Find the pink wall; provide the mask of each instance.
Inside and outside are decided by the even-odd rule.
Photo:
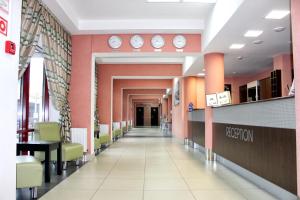
[[[188,105],[191,101],[194,105],[194,108],[203,108],[205,100],[204,96],[204,80],[203,78],[195,77],[185,77],[180,80],[181,82],[181,99],[180,104],[173,107],[172,114],[172,128],[173,134],[174,134],[180,139],[186,138],[188,134]]]
[[[141,88],[164,89],[171,88],[172,86],[172,80],[170,79],[158,79],[160,80],[152,79],[143,80],[125,79],[118,79],[113,81],[113,121],[122,121],[122,114],[123,108],[122,110],[123,101],[122,103],[123,98],[122,93],[123,93],[122,89],[131,88]]]
[[[142,79],[142,76],[157,76],[155,77],[166,76],[177,76],[182,74],[182,69],[181,65],[175,64],[162,65],[154,64],[146,64],[138,65],[140,64],[124,65],[113,65],[110,64],[106,65],[98,65],[99,71],[99,96],[98,103],[100,114],[100,123],[111,124],[112,118],[112,94],[113,96],[112,86],[113,76],[141,76],[140,78]],[[117,117],[114,119],[119,121],[121,119],[121,115],[116,112]],[[121,99],[122,95],[117,92],[114,95],[118,95],[117,99]],[[119,106],[117,106],[117,110],[121,110]],[[136,89],[139,85],[134,85]],[[145,88],[145,85],[140,88]],[[120,102],[121,106],[121,100]]]
[[[281,54],[283,55],[278,55],[274,57],[273,62],[274,70],[278,70],[277,69],[281,70],[282,88],[282,96],[288,96],[289,90],[292,84],[292,76],[291,78],[292,70],[292,56],[289,54]]]
[[[150,112],[151,107],[159,107],[159,105],[162,100],[163,95],[131,95],[130,98],[130,100],[133,105],[133,117],[134,115],[133,121],[133,125],[136,126],[136,107],[144,107],[144,125],[147,126],[151,126],[151,117]]]
[[[164,89],[123,89],[123,103],[122,101],[123,107],[122,121],[125,121],[132,120],[128,117],[130,116],[129,107],[130,102],[129,101],[129,96],[132,95],[150,94],[160,94],[162,95],[166,93],[166,90]]]
[[[273,67],[271,66],[266,70],[257,74],[253,75],[246,76],[232,77],[226,77],[225,79],[225,83],[227,84],[231,84],[232,88],[232,102],[233,104],[237,104],[240,103],[239,96],[239,87],[248,83],[256,80],[260,80],[265,78],[270,77],[272,70],[273,72]]]
[[[184,139],[186,135],[186,133],[184,133],[184,123],[182,123],[184,116],[185,111],[184,108],[184,101],[183,103],[184,95],[185,95],[184,92],[183,87],[184,89],[184,83],[183,79],[180,79],[180,102],[178,105],[174,105],[172,109],[172,134],[176,136],[179,139]],[[175,85],[175,81],[174,79],[173,86]],[[172,95],[174,98],[174,91],[173,89],[173,95]]]
[[[87,128],[89,134],[91,131],[91,109],[90,111],[91,103],[91,52],[92,54],[91,47],[91,36],[82,36],[78,37],[73,35],[72,40],[72,64],[71,79],[70,88],[69,99],[71,110],[71,115],[72,127]],[[88,142],[89,152],[92,152],[89,150],[93,149],[91,141],[91,137],[88,133]]]
[[[273,62],[273,66],[268,67],[267,69],[259,73],[252,75],[233,77],[226,77],[225,79],[225,83],[227,84],[231,84],[232,88],[232,103],[235,104],[241,103],[239,101],[239,87],[253,81],[258,80],[264,79],[271,76],[271,72],[274,70],[279,69],[282,71],[282,96],[288,96],[288,92],[287,85],[290,87],[292,82],[291,78],[292,60],[292,56],[287,54],[282,54],[274,57]]]
[[[138,51],[143,52],[154,52],[154,48],[150,44],[150,39],[153,34],[144,34],[145,43],[144,47],[139,50],[132,49],[129,43],[130,34],[118,34],[123,40],[123,44],[121,48],[117,50],[113,50],[108,47],[107,40],[111,35],[76,35],[72,36],[72,63],[71,82],[69,98],[71,108],[72,122],[72,127],[83,127],[88,129],[88,142],[89,152],[92,152],[93,147],[92,146],[91,138],[93,126],[91,113],[93,112],[91,109],[91,97],[92,63],[93,53],[107,53],[134,52]],[[103,109],[100,108],[100,118],[101,122],[110,124],[111,118],[111,102],[110,104],[111,96],[111,76],[104,76],[100,73],[99,85],[104,87],[99,88],[100,98],[98,99],[103,99],[103,102],[98,102]],[[201,52],[201,34],[185,34],[189,44],[183,49],[183,52]],[[165,37],[166,45],[163,49],[162,47],[162,52],[177,52],[171,41],[175,34],[161,34]],[[150,73],[141,71],[135,74],[136,70],[129,69],[123,74],[130,75],[136,74],[140,76],[146,75],[149,76],[160,76],[161,71]],[[174,67],[172,70],[176,76],[181,75],[181,66],[176,69]],[[108,102],[106,110],[104,106],[105,102]],[[100,69],[98,70],[102,72],[106,70]],[[180,68],[180,73],[178,73],[179,68]]]
[[[300,27],[299,23],[300,19],[300,1],[298,0],[291,0],[291,11],[292,25],[293,47],[293,54],[295,81],[295,86],[296,90],[295,95],[296,120],[296,136],[297,158],[297,176],[298,192],[298,196],[300,196],[300,92],[296,89],[300,87],[300,76],[299,78],[300,70]]]
[[[205,81],[205,88],[206,94],[209,94],[216,93],[224,91],[224,54],[220,53],[209,53],[211,54],[206,54],[204,57],[205,68],[206,72]],[[212,149],[213,140],[212,129],[212,108],[210,107],[206,107],[205,110],[205,148],[208,149]]]

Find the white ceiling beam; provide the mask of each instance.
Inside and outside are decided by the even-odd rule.
[[[97,34],[114,33],[133,33],[131,32],[140,33],[202,33],[205,27],[204,21],[200,19],[198,20],[192,19],[186,20],[170,19],[166,20],[156,19],[136,19],[132,20],[131,19],[127,20],[79,20],[78,27],[78,34],[91,33]]]

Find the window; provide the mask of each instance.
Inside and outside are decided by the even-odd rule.
[[[39,122],[43,121],[44,117],[43,105],[44,101],[44,70],[43,63],[44,59],[42,58],[36,57],[38,58],[32,58],[30,64],[30,71],[29,92],[29,121],[28,128],[34,128],[34,123]]]
[[[29,65],[24,74],[21,80],[19,80],[18,97],[18,119],[17,124],[18,129],[23,131],[18,131],[20,134],[20,141],[28,141],[28,134],[33,127],[34,129],[35,123],[43,121],[48,121],[49,99],[48,88],[43,63],[44,59],[42,57],[34,56],[31,60]]]

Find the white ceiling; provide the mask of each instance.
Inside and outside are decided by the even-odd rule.
[[[204,53],[209,52],[215,52],[217,51],[225,53],[225,74],[232,75],[234,71],[236,76],[240,74],[252,74],[264,70],[273,65],[273,56],[283,53],[291,53],[291,36],[290,15],[281,20],[267,20],[264,18],[272,9],[281,9],[290,10],[290,0],[245,0],[244,2],[214,39],[204,51]],[[257,38],[246,38],[242,35],[249,29],[260,30],[264,31],[262,35]],[[247,45],[242,50],[230,50],[229,46],[234,43],[243,43]],[[278,33],[272,30],[275,28],[280,26],[286,27],[285,31]],[[258,45],[253,44],[252,42],[258,39],[264,41],[262,44]],[[237,60],[238,56],[243,56],[244,60]]]
[[[111,0],[107,1],[103,0],[88,0],[88,2],[83,3],[83,0],[56,0],[61,2],[64,1],[66,6],[69,6],[73,11],[77,13],[80,20],[99,20],[140,19],[205,19],[209,13],[213,6],[213,4],[198,4],[168,3],[148,3],[144,0]]]
[[[281,20],[267,20],[263,18],[273,9],[290,9],[290,0],[219,0],[216,4],[225,2],[228,4],[238,2],[236,9],[228,17],[217,32],[208,40],[208,44],[204,46],[203,52],[197,55],[193,54],[192,55],[180,53],[173,54],[163,53],[150,54],[146,53],[137,54],[131,53],[122,55],[114,53],[106,55],[97,55],[96,63],[125,64],[135,64],[139,63],[158,64],[177,63],[183,65],[185,75],[195,75],[203,71],[203,54],[210,52],[221,52],[225,53],[225,74],[229,76],[245,74],[254,74],[272,66],[272,57],[277,54],[284,53],[290,53],[291,45],[290,18],[289,16]],[[214,24],[209,24],[211,20],[210,16],[214,10],[214,4],[151,3],[147,3],[143,0],[90,0],[84,3],[80,0],[43,0],[52,11],[73,34],[104,33],[194,33],[203,32],[204,36],[209,33],[204,27],[214,27]],[[244,33],[250,29],[260,29],[265,32],[259,37],[254,39],[243,37]],[[242,50],[230,50],[229,47],[233,43],[245,43],[246,45]],[[286,27],[286,31],[279,33],[274,32],[273,27],[282,26]],[[265,42],[260,45],[255,45],[251,43],[257,38]],[[193,62],[187,65],[187,57],[192,57]],[[243,56],[244,60],[238,60],[237,56]]]
[[[89,0],[84,2],[81,0],[42,0],[63,23],[66,24],[67,29],[74,34],[103,33],[126,33],[130,32],[141,33],[169,33],[200,33],[204,30],[205,21],[208,17],[214,5],[211,3],[148,3],[144,0]]]

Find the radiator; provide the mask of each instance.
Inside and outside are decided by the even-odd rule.
[[[87,152],[88,148],[87,147],[87,129],[85,128],[71,128],[71,139],[72,143],[78,143],[82,144],[84,148],[84,152]]]

